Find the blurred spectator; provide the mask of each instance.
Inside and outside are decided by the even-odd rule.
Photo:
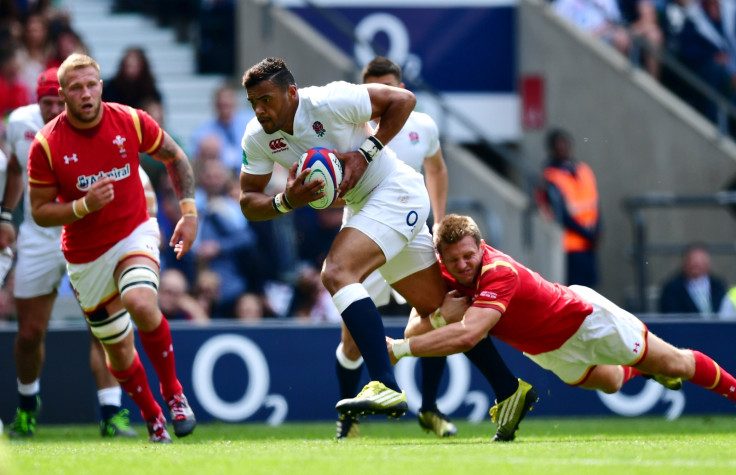
[[[16,108],[30,104],[33,100],[34,95],[21,79],[21,67],[18,47],[11,47],[13,48],[0,50],[0,120]]]
[[[343,207],[332,207],[322,210],[315,210],[310,207],[306,206],[296,209],[294,214],[296,237],[300,261],[309,263],[320,270],[334,239],[342,227]]]
[[[136,108],[142,108],[144,101],[150,98],[156,99],[159,103],[163,102],[161,94],[156,85],[156,80],[152,73],[149,61],[143,49],[138,47],[129,47],[124,53],[115,76],[105,81],[103,89],[103,100],[107,102],[114,102],[124,104]]]
[[[722,320],[736,320],[736,287],[732,287],[726,294],[723,298],[721,302],[720,306],[718,310],[718,318]]]
[[[198,237],[191,251],[196,257],[199,269],[207,268],[217,273],[221,278],[220,300],[212,315],[220,317],[227,317],[233,314],[233,309],[238,296],[250,289],[246,272],[250,270],[255,255],[259,253],[256,236],[251,230],[240,209],[239,203],[230,197],[228,182],[232,177],[219,160],[207,160],[196,163],[196,182],[198,186],[195,195],[199,216],[199,228]]]
[[[213,271],[204,269],[199,271],[196,277],[193,294],[200,305],[208,315],[215,318],[214,311],[220,301],[221,287],[221,279],[219,275]]]
[[[708,250],[703,244],[695,243],[690,245],[685,249],[681,267],[677,274],[668,279],[663,286],[660,296],[659,309],[661,313],[693,313],[703,315],[711,315],[717,311],[726,293],[726,287],[724,281],[711,274],[710,257]]]
[[[177,197],[174,192],[171,182],[167,174],[159,176],[158,182],[152,182],[156,193],[159,208],[157,218],[161,237],[160,242],[160,261],[162,271],[166,269],[178,269],[184,273],[190,285],[195,282],[196,276],[195,256],[190,252],[178,259],[172,247],[168,245],[176,224],[181,217],[181,208]]]
[[[736,13],[731,2],[723,10],[719,0],[691,0],[685,7],[685,22],[679,36],[679,59],[693,72],[727,98],[733,101],[736,89],[736,40],[734,36],[733,25],[736,20]],[[685,88],[683,98],[704,115],[714,122],[717,120],[717,106],[699,93]],[[731,25],[731,30],[727,31],[724,25]],[[729,18],[722,18],[723,11]]]
[[[186,278],[182,272],[176,269],[168,269],[161,272],[159,287],[159,305],[163,314],[169,321],[174,320],[189,320],[201,322],[209,321],[209,317],[198,301],[193,296],[188,293],[188,286]]]
[[[198,148],[193,156],[195,161],[215,160],[219,160],[222,155],[223,143],[221,137],[214,133],[210,133],[203,136],[199,142]]]
[[[543,172],[543,206],[547,206],[552,216],[564,229],[563,243],[567,261],[567,285],[577,284],[593,288],[597,284],[598,278],[596,251],[601,229],[598,194],[595,176],[588,165],[573,158],[572,151],[572,138],[568,132],[560,129],[554,129],[547,134],[548,162]]]
[[[199,125],[192,134],[189,149],[189,156],[196,156],[203,138],[214,135],[220,138],[222,146],[220,158],[226,168],[239,175],[242,162],[241,138],[248,122],[254,115],[252,108],[244,109],[238,109],[238,89],[227,83],[220,86],[216,91],[214,97],[215,117]]]
[[[664,46],[664,35],[659,23],[657,9],[654,0],[618,0],[618,4],[622,17],[630,32],[635,38],[643,41],[655,50],[649,54],[645,48],[643,55],[645,69],[655,78],[659,79],[661,66],[658,54]]]
[[[196,44],[198,73],[219,73],[229,75],[235,74],[235,47],[237,43],[235,35],[236,15],[235,0],[199,1],[199,9],[196,13],[198,32]]]
[[[40,73],[46,69],[46,65],[49,58],[49,48],[48,25],[47,19],[42,15],[35,14],[28,17],[24,25],[22,46],[20,50],[21,74],[22,80],[29,88],[34,93],[37,82],[36,81]]]
[[[88,54],[88,49],[77,32],[69,26],[58,22],[56,30],[52,28],[49,29],[49,34],[51,38],[51,51],[47,63],[47,67],[59,67],[66,58],[73,53]]]
[[[293,299],[291,313],[294,317],[299,318],[306,319],[311,322],[321,322],[340,323],[342,319],[340,314],[335,306],[331,296],[322,283],[319,269],[309,264],[301,265],[297,274],[295,289],[295,294]]]
[[[263,319],[265,315],[264,308],[264,304],[261,296],[255,293],[247,292],[239,296],[235,305],[234,312],[234,316],[237,320],[244,321],[258,321]]]
[[[625,55],[629,53],[631,46],[631,40],[627,31],[621,24],[622,19],[617,0],[554,0],[553,8],[557,15],[574,25],[579,29],[601,39]]]

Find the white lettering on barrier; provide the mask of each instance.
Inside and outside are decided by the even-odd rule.
[[[194,393],[202,407],[215,417],[223,421],[234,422],[245,420],[258,410],[268,398],[268,405],[274,408],[274,412],[267,422],[272,425],[278,425],[284,420],[288,411],[288,404],[283,396],[271,395],[267,397],[270,381],[268,364],[260,348],[248,338],[233,334],[223,334],[211,338],[204,343],[197,352],[193,361],[192,376]],[[248,386],[242,398],[233,402],[224,401],[218,395],[214,386],[213,371],[218,359],[227,354],[233,354],[241,358],[247,367],[248,377]]]
[[[410,52],[410,36],[405,24],[396,16],[385,13],[374,13],[366,16],[356,25],[355,32],[357,39],[354,55],[360,65],[364,65],[371,61],[376,55],[372,44],[377,34],[382,33],[386,35],[388,40],[388,50],[384,55],[401,66],[403,70],[402,76],[407,79],[416,79],[421,73],[422,62],[420,57]]]
[[[447,360],[450,379],[446,392],[439,397],[437,401],[438,408],[446,414],[450,414],[460,407],[463,403],[474,404],[476,407],[471,414],[470,421],[479,422],[488,409],[488,397],[483,393],[479,391],[468,392],[471,380],[471,373],[468,361],[462,354],[448,356]],[[421,405],[421,391],[417,388],[415,375],[418,358],[404,358],[395,366],[395,373],[398,385],[405,391],[409,408],[412,412],[417,413]],[[483,408],[478,419],[479,407]]]
[[[637,416],[648,412],[661,400],[671,403],[666,413],[667,420],[673,420],[678,418],[683,412],[685,405],[685,397],[683,393],[666,389],[658,383],[652,380],[648,380],[642,390],[638,394],[630,395],[619,392],[612,394],[607,394],[600,391],[596,391],[603,404],[616,414],[630,417]]]

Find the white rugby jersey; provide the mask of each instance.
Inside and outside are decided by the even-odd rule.
[[[388,147],[394,152],[399,159],[419,172],[421,172],[425,158],[434,155],[439,150],[440,146],[438,127],[434,121],[429,115],[419,112],[412,112],[401,131],[388,143]]]
[[[288,170],[309,148],[322,147],[342,153],[358,150],[360,146],[373,131],[369,124],[372,109],[368,92],[365,86],[339,81],[322,86],[302,88],[298,89],[299,103],[294,119],[293,136],[279,130],[273,134],[266,134],[259,122],[255,118],[251,120],[246,128],[242,141],[243,157],[242,171],[249,174],[262,175],[272,173],[275,161]],[[399,165],[398,161],[393,151],[386,146],[375,158],[356,185],[344,198],[349,203],[359,202]]]
[[[42,227],[37,225],[31,216],[28,192],[28,178],[27,169],[30,146],[37,132],[45,125],[38,104],[32,104],[15,109],[9,116],[7,126],[7,140],[10,152],[16,156],[24,172],[24,211],[23,226],[31,228],[37,232],[58,240],[61,234],[61,227]]]

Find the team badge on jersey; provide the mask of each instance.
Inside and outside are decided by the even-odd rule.
[[[409,132],[409,138],[412,144],[416,145],[419,142],[420,138],[418,133],[414,131],[410,131],[412,132]]]
[[[326,130],[321,122],[317,121],[315,121],[312,125],[312,127],[314,131],[317,135],[319,137],[323,137],[326,131]]]
[[[127,157],[127,152],[124,146],[126,139],[127,138],[122,137],[118,134],[114,140],[113,139],[113,144],[117,146],[121,157]]]

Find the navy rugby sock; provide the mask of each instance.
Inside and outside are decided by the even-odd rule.
[[[382,320],[376,306],[364,290],[366,294],[365,298],[360,298],[347,305],[341,313],[343,319],[359,349],[369,373],[371,380],[379,381],[388,387],[396,391],[400,391],[394,376],[385,341],[385,332]],[[342,305],[337,305],[339,310]]]
[[[472,349],[464,353],[472,363],[478,368],[488,381],[492,387],[498,402],[505,400],[512,395],[519,387],[518,380],[508,368],[498,352],[490,337],[487,337],[482,340]]]
[[[356,396],[358,391],[358,386],[362,375],[363,367],[362,363],[357,369],[350,369],[342,366],[338,360],[336,363],[336,370],[340,394],[341,399],[351,398]]]
[[[446,364],[446,357],[420,357],[421,371],[421,384],[422,402],[420,410],[422,412],[436,408],[436,404],[437,396],[441,380]]]

